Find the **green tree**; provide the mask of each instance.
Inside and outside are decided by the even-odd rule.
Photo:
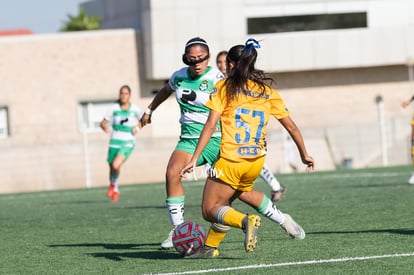
[[[86,11],[82,8],[81,7],[79,14],[76,16],[68,15],[68,21],[64,23],[64,25],[60,30],[60,31],[65,32],[73,31],[77,31],[96,30],[101,28],[101,26],[100,21],[101,21],[99,16],[89,16]]]

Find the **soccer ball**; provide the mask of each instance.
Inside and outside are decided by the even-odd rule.
[[[173,233],[172,240],[174,247],[181,255],[185,256],[189,256],[195,253],[203,247],[206,239],[206,235],[205,231],[201,225],[197,223],[192,221],[188,221],[183,223],[176,227]]]

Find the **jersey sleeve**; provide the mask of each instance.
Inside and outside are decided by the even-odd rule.
[[[270,98],[271,102],[271,115],[275,117],[277,119],[281,119],[286,117],[290,115],[290,112],[284,102],[280,95],[276,90],[272,89]]]
[[[225,105],[226,100],[225,98],[225,94],[223,90],[224,86],[224,80],[220,80],[220,81],[216,83],[215,87],[214,87],[209,99],[206,104],[207,107],[211,110],[217,111],[221,114],[223,112]]]
[[[168,83],[169,87],[174,91],[175,91],[174,81],[173,80],[175,75],[174,74],[169,78]]]
[[[177,77],[184,74],[185,75],[187,71],[187,68],[185,67],[182,68],[174,72],[169,79],[168,82],[169,87],[175,92],[176,88],[175,85],[175,81],[176,77]]]

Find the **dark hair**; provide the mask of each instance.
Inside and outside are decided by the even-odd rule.
[[[210,54],[209,49],[209,47],[206,41],[203,39],[199,37],[196,37],[191,39],[186,43],[184,53],[182,57],[182,59],[183,63],[189,66],[194,65],[198,63],[202,62],[209,58]],[[187,59],[187,55],[190,49],[194,46],[197,46],[195,45],[200,46],[206,50],[207,54],[207,56],[201,60],[193,61],[192,62]]]
[[[222,50],[224,51],[221,51],[217,54],[216,59],[216,63],[218,59],[218,58],[223,55],[226,55],[227,57],[228,51]]]
[[[119,95],[124,88],[127,89],[130,94],[131,94],[131,90],[129,86],[128,85],[125,85],[121,86],[119,90]],[[120,104],[121,102],[119,97],[116,101],[116,102]]]
[[[257,50],[260,46],[256,40],[252,39],[249,39],[245,45],[237,45],[232,47],[227,54],[226,62],[233,64],[233,68],[229,72],[228,76],[225,81],[225,85],[227,89],[226,97],[228,102],[231,102],[240,91],[248,88],[248,80],[255,82],[260,88],[260,92],[257,96],[263,96],[267,86],[274,82],[272,78],[266,76],[264,71],[255,68],[255,64],[257,59]],[[248,42],[252,40],[255,42],[253,44]],[[271,82],[268,84],[265,82]]]
[[[119,89],[119,92],[123,91],[121,90],[125,88],[129,91],[130,94],[131,92],[131,90],[129,86],[128,85],[124,85],[120,87],[122,88]]]

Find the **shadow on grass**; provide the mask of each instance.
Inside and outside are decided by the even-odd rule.
[[[61,205],[65,204],[69,205],[90,204],[104,205],[111,206],[119,206],[118,209],[166,209],[166,205],[157,205],[129,206],[124,206],[123,204],[110,202],[109,200],[99,199],[101,200],[75,200],[58,202],[52,203],[48,203],[51,205]]]
[[[173,260],[180,259],[193,261],[196,260],[211,260],[211,258],[201,258],[197,259],[185,258],[173,250],[166,251],[160,249],[157,251],[149,251],[135,252],[113,253],[90,253],[86,254],[99,258],[103,258],[116,261],[120,261],[124,258],[130,258],[151,259],[164,259],[169,260],[167,259]],[[230,257],[221,255],[216,259],[225,260],[231,259],[234,260],[239,258]]]
[[[81,243],[79,244],[53,244],[48,246],[52,248],[61,247],[100,247],[105,249],[120,250],[134,249],[136,248],[145,247],[145,251],[119,252],[102,252],[86,253],[86,255],[91,256],[98,258],[104,258],[110,260],[116,261],[120,261],[124,258],[130,258],[153,259],[169,259],[173,260],[180,259],[184,258],[173,249],[167,250],[163,250],[159,248],[159,243],[133,244],[126,244],[104,243]],[[235,258],[224,256],[220,255],[220,259],[235,259]],[[205,259],[187,259],[190,260],[207,260]]]
[[[123,257],[124,258],[130,258],[153,259],[171,259],[175,260],[178,259],[183,258],[182,256],[175,252],[171,252],[159,250],[153,250],[155,251],[151,251],[129,252],[122,252],[118,253],[110,252],[92,253],[88,253],[86,254],[97,258],[103,258],[115,261],[121,261]]]
[[[414,229],[406,229],[402,228],[404,229],[381,229],[361,230],[350,231],[346,230],[332,231],[311,232],[306,232],[307,235],[315,235],[334,234],[352,234],[371,233],[388,233],[406,235],[414,235]]]
[[[80,243],[78,244],[52,244],[47,246],[52,248],[61,247],[99,247],[105,249],[116,250],[141,249],[146,249],[146,251],[120,252],[109,252],[87,253],[85,254],[95,257],[99,257],[108,259],[118,261],[122,260],[122,258],[132,258],[155,259],[174,259],[183,258],[174,250],[163,250],[159,249],[159,243],[132,244],[101,243]]]
[[[126,244],[106,243],[81,243],[77,244],[52,244],[47,246],[54,248],[55,247],[101,247],[107,249],[130,249],[142,247],[149,247],[153,246],[158,248],[159,247],[159,243],[155,243],[137,244]]]

